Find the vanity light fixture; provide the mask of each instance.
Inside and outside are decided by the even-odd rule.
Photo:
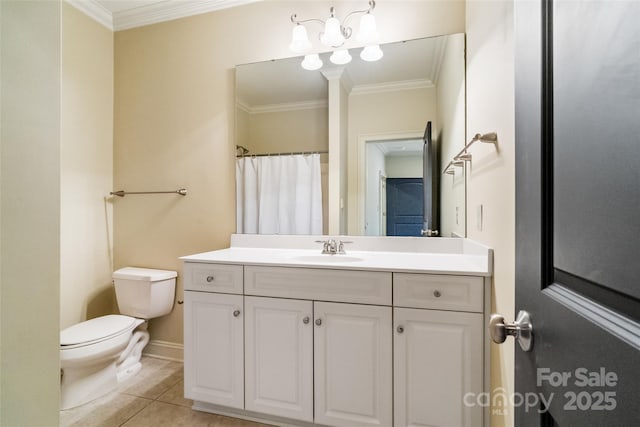
[[[348,49],[341,49],[334,51],[330,58],[329,58],[332,63],[339,65],[343,65],[348,63],[351,62],[352,58],[348,51]]]
[[[311,70],[309,71],[317,70],[321,68],[324,62],[320,59],[318,54],[309,54],[304,57],[304,59],[301,64],[302,68],[306,70]]]
[[[368,46],[363,49],[360,55],[361,59],[365,61],[370,62],[377,61],[383,57],[383,52],[378,45],[371,45],[373,46]]]
[[[353,31],[352,27],[347,25],[347,21],[356,14],[362,14],[356,39],[365,46],[360,55],[364,61],[377,61],[384,55],[377,42],[379,38],[375,18],[372,13],[375,7],[375,0],[370,0],[368,9],[352,11],[341,21],[335,16],[335,7],[330,7],[330,16],[326,20],[316,19],[298,20],[296,14],[291,14],[291,21],[294,25],[292,32],[292,40],[289,46],[290,50],[295,53],[303,53],[309,50],[311,46],[307,30],[303,24],[310,22],[320,22],[323,26],[323,31],[317,35],[322,44],[333,49],[340,48],[331,55],[330,61],[335,64],[342,65],[350,62],[352,58],[347,49],[342,47],[347,40],[351,38]],[[322,61],[316,56],[306,55],[302,65],[304,69],[313,70],[322,67]]]

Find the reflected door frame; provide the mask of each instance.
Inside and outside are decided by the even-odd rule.
[[[365,218],[366,164],[366,144],[380,142],[388,140],[417,139],[422,139],[424,135],[424,129],[412,130],[388,132],[383,132],[358,135],[355,149],[355,153],[349,153],[349,159],[355,159],[355,161],[349,160],[348,173],[349,186],[348,235],[365,235]]]

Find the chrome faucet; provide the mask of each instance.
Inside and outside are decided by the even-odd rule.
[[[328,254],[333,255],[340,254],[344,254],[346,253],[344,249],[344,244],[353,242],[349,241],[344,241],[333,239],[323,240],[318,240],[314,242],[318,243],[322,243],[323,247],[322,248],[322,254]]]

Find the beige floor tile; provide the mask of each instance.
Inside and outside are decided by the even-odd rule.
[[[273,426],[265,424],[243,420],[241,419],[232,418],[224,416],[218,416],[214,423],[207,427],[273,427]]]
[[[147,357],[143,357],[142,362],[142,369],[138,374],[129,380],[119,385],[119,391],[130,395],[152,399],[156,399],[180,381],[183,377],[183,365],[182,363]]]
[[[113,392],[79,407],[64,411],[60,411],[60,427],[118,427],[136,414],[153,401],[151,400],[129,395]]]
[[[219,417],[215,415],[191,410],[190,408],[157,401],[154,402],[122,426],[125,427],[205,427],[221,425],[215,422]]]
[[[184,381],[182,380],[172,387],[160,396],[157,400],[163,402],[191,408],[193,404],[192,400],[184,398]]]
[[[118,390],[80,407],[60,412],[60,427],[67,427],[188,427],[267,427],[266,425],[192,410],[192,401],[184,398],[183,364],[149,357],[143,357],[141,371],[134,377],[119,385]]]

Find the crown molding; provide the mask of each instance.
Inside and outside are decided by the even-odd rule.
[[[123,30],[181,18],[215,11],[243,5],[255,2],[260,0],[189,0],[187,1],[165,1],[151,4],[120,12],[115,12],[113,18],[115,31]]]
[[[237,100],[236,101],[236,108],[246,113],[251,113],[251,108],[248,104],[243,101],[239,99]]]
[[[247,109],[244,110],[252,114],[257,114],[281,112],[307,110],[314,109],[327,108],[328,104],[326,100],[320,99],[321,100],[316,100],[297,102],[275,104],[261,105],[251,107],[251,106],[242,105]]]
[[[256,2],[260,0],[166,0],[153,3],[118,12],[112,13],[104,7],[96,0],[65,0],[70,4],[112,31],[118,31],[177,19],[243,5]]]
[[[354,86],[351,92],[352,95],[361,95],[408,90],[423,89],[435,87],[434,83],[428,79],[417,79],[413,80],[400,81],[392,82],[388,82],[377,84],[372,84],[358,85]]]
[[[114,30],[113,17],[110,11],[105,8],[95,0],[64,0],[69,4],[108,29],[112,31]]]

